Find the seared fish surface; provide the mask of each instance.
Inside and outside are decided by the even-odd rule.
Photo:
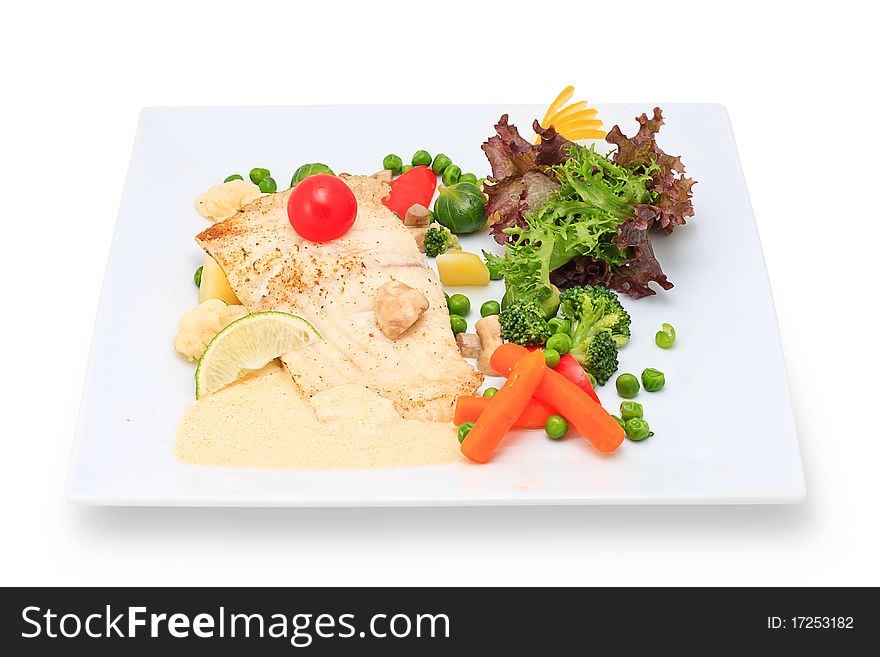
[[[451,421],[456,396],[472,393],[482,382],[482,375],[462,359],[450,329],[448,311],[440,282],[425,261],[409,231],[380,201],[390,191],[386,184],[368,177],[352,177],[346,180],[358,200],[358,214],[352,229],[340,238],[323,244],[302,239],[289,225],[286,208],[290,190],[257,199],[235,216],[213,225],[195,238],[225,272],[236,295],[249,312],[280,310],[304,317],[325,339],[281,358],[302,392],[309,396],[334,387],[360,383],[392,401],[403,417],[439,421]],[[431,306],[404,335],[392,342],[377,327],[373,304],[379,286],[395,279],[423,293]]]

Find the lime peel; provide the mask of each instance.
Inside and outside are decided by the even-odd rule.
[[[322,338],[312,325],[303,318],[281,311],[269,311],[250,314],[232,322],[221,330],[206,347],[199,361],[196,371],[196,400],[219,390],[245,376],[264,367],[276,358],[309,345]]]

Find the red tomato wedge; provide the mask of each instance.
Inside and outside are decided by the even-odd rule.
[[[402,220],[406,215],[407,210],[414,204],[420,204],[429,208],[435,191],[437,182],[436,175],[428,166],[417,166],[396,178],[389,183],[391,187],[391,193],[389,197],[383,200],[383,204],[398,215]]]
[[[569,354],[565,354],[560,359],[559,365],[555,369],[555,371],[574,383],[590,396],[593,400],[601,405],[601,403],[592,385],[588,374],[578,362]]]
[[[595,402],[601,405],[601,402],[590,381],[588,374],[578,362],[569,354],[564,354],[560,359],[555,371],[566,378],[586,392]],[[542,350],[542,347],[530,347],[528,351]],[[502,376],[506,373],[501,372]]]

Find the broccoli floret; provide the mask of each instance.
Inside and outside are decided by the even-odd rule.
[[[515,299],[505,306],[499,314],[499,321],[501,325],[501,336],[504,340],[527,347],[540,346],[545,344],[550,335],[550,329],[542,311],[534,301],[526,299]]]
[[[603,385],[618,368],[617,352],[619,343],[625,344],[629,335],[629,317],[623,309],[615,295],[601,288],[592,286],[577,286],[569,289],[562,293],[560,303],[563,317],[570,323],[572,343],[571,355]]]
[[[501,302],[502,307],[506,306],[515,299],[528,299],[534,301],[542,312],[545,318],[549,320],[557,315],[560,303],[560,294],[559,290],[556,286],[551,284],[547,291],[550,295],[544,298],[540,298],[534,294],[518,293],[511,287],[507,287]]]
[[[629,341],[631,320],[630,316],[621,303],[616,293],[601,286],[575,286],[564,291],[560,297],[560,303],[563,315],[568,318],[579,315],[583,297],[598,302],[603,306],[605,314],[613,314],[617,316],[617,321],[610,326],[611,333],[618,348],[622,347]]]
[[[430,257],[435,257],[445,252],[450,249],[457,247],[458,243],[458,238],[448,228],[435,223],[430,226],[425,235],[424,242],[426,255]]]
[[[612,327],[611,332],[616,344],[618,348],[625,346],[628,342],[630,338],[630,332],[631,318],[629,314],[622,305],[618,296],[615,292],[604,287],[598,286],[592,286],[594,293],[598,296],[604,297],[608,300],[609,306],[619,317],[618,322]]]
[[[618,368],[618,350],[613,338],[608,331],[600,331],[593,335],[591,339],[583,343],[587,345],[585,349],[571,355],[580,362],[586,371],[592,374],[600,385],[604,385],[614,374]]]

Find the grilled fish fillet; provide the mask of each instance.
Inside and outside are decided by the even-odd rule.
[[[235,216],[211,226],[195,239],[222,268],[241,303],[251,312],[278,310],[298,315],[309,321],[325,339],[283,356],[282,360],[302,392],[309,396],[334,387],[349,384],[360,384],[391,400],[402,417],[438,421],[451,421],[456,396],[472,393],[481,384],[483,376],[461,358],[449,325],[448,311],[441,286],[406,227],[380,201],[390,191],[386,184],[367,177],[350,177],[346,181],[358,199],[358,214],[352,229],[341,238],[321,244],[302,239],[290,226],[286,209],[290,190],[259,198]],[[423,293],[431,306],[408,332],[392,342],[377,327],[373,305],[378,287],[394,279]]]

